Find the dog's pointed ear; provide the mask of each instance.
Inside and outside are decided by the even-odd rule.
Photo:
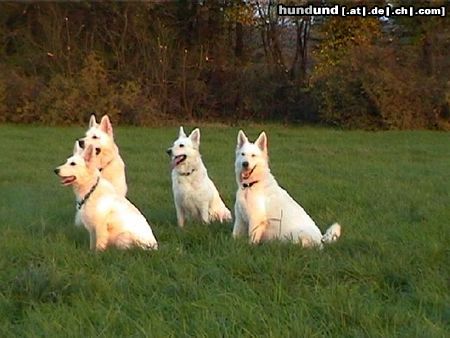
[[[197,145],[197,147],[200,143],[200,130],[201,129],[197,128],[190,133],[189,137],[193,143]]]
[[[95,150],[93,146],[94,145],[90,145],[84,150],[83,154],[83,158],[87,165],[89,166],[95,161],[93,161],[95,157]]]
[[[264,131],[263,132],[262,131],[256,140],[255,143],[263,152],[267,152],[267,137]]]
[[[74,155],[78,155],[82,153],[83,151],[83,150],[80,146],[78,140],[76,140],[74,145],[73,154]]]
[[[113,128],[109,118],[107,115],[104,115],[101,120],[100,124],[100,128],[103,132],[107,133],[110,137],[113,137]]]
[[[179,137],[187,137],[184,130],[183,126],[180,126],[179,131]]]
[[[90,128],[94,127],[98,125],[96,121],[96,117],[95,114],[92,114],[89,121],[89,128]]]
[[[245,134],[242,130],[239,130],[237,138],[237,147],[238,149],[242,147],[244,144],[248,142],[248,139]]]

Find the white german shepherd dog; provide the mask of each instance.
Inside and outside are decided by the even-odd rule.
[[[207,223],[217,220],[221,222],[226,221],[231,221],[232,218],[231,213],[227,208],[221,198],[214,184],[207,174],[207,170],[202,161],[199,150],[200,142],[200,131],[198,128],[192,131],[190,135],[186,136],[183,127],[180,127],[178,139],[174,142],[172,147],[167,150],[167,154],[171,157],[171,166],[172,188],[177,216],[178,226],[183,227],[187,218],[198,220]]]
[[[111,183],[100,175],[94,146],[90,145],[83,151],[76,141],[73,155],[67,159],[66,163],[58,167],[54,171],[60,178],[64,186],[72,185],[77,201],[77,208],[82,222],[90,235],[90,249],[102,251],[111,245],[123,249],[137,246],[146,249],[157,249],[158,245],[149,224],[137,208],[115,189]]]
[[[104,114],[99,125],[96,121],[95,115],[91,115],[89,126],[84,138],[80,138],[78,141],[79,146],[84,149],[91,144],[95,149],[97,154],[97,164],[103,178],[109,181],[114,187],[119,195],[126,196],[127,190],[127,186],[125,172],[125,165],[119,153],[119,150],[114,141],[113,130],[112,125],[108,116]]]
[[[235,221],[233,231],[233,238],[246,234],[250,237],[250,242],[255,244],[273,239],[289,240],[307,247],[315,246],[322,247],[322,243],[332,242],[340,238],[341,228],[336,222],[323,235],[312,219],[305,211],[284,189],[280,187],[270,171],[268,160],[267,136],[263,131],[254,143],[249,142],[243,131],[239,131],[237,139],[235,170],[238,188],[236,196],[235,209]]]

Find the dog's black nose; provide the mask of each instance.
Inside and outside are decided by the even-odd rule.
[[[58,175],[60,171],[60,170],[61,169],[58,168],[54,169],[55,174],[57,174]]]
[[[84,149],[85,143],[83,139],[78,139],[78,143],[81,148]]]
[[[243,163],[242,161],[242,165],[244,168],[248,168],[249,164],[249,162],[248,161],[244,161]]]
[[[172,153],[172,149],[170,148],[166,150],[166,153],[170,156]]]

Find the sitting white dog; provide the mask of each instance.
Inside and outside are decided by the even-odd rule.
[[[217,220],[221,222],[232,220],[231,212],[227,208],[221,198],[214,184],[208,175],[199,151],[200,141],[200,131],[198,128],[192,131],[188,137],[181,126],[178,139],[174,142],[172,147],[167,150],[167,154],[171,157],[172,179],[172,187],[178,223],[180,227],[184,226],[186,218],[190,218],[207,223]]]
[[[248,233],[252,244],[273,239],[290,240],[296,243],[300,243],[305,247],[317,246],[321,247],[323,243],[333,242],[339,238],[341,230],[340,224],[335,223],[323,235],[312,219],[298,203],[283,189],[279,185],[270,172],[268,161],[267,136],[263,131],[254,143],[249,142],[243,131],[239,131],[237,142],[235,167],[236,179],[238,186],[235,207],[235,222],[232,236],[237,237]]]
[[[99,125],[96,121],[96,117],[92,113],[89,123],[89,127],[84,137],[77,140],[79,147],[83,149],[90,145],[94,146],[96,153],[96,161],[98,168],[101,173],[102,177],[109,181],[114,187],[119,195],[126,196],[127,190],[127,186],[125,172],[125,165],[119,153],[119,149],[114,140],[113,133],[113,128],[108,116],[104,114]],[[77,210],[75,217],[75,223],[78,227],[82,225],[79,212]]]
[[[90,145],[94,147],[96,151],[97,164],[103,178],[109,181],[115,188],[119,195],[126,196],[127,190],[127,186],[125,172],[125,165],[119,153],[119,149],[114,140],[113,128],[109,118],[107,115],[102,116],[100,124],[96,122],[95,114],[90,116],[89,127],[84,138],[80,138],[78,141],[79,146],[83,149]]]
[[[122,195],[118,193],[114,186],[107,180],[100,175],[94,146],[90,145],[83,151],[76,141],[73,155],[67,159],[66,163],[58,167],[54,171],[60,178],[64,186],[72,185],[77,199],[77,208],[82,222],[90,235],[90,248],[101,251],[110,246],[115,246],[124,249],[136,246],[146,249],[157,249],[158,244],[147,221],[137,208]]]

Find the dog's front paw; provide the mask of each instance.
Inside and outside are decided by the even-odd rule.
[[[250,243],[253,244],[259,244],[261,241],[263,237],[265,231],[268,225],[268,222],[266,221],[262,221],[256,226],[252,228],[251,227],[250,236]]]
[[[259,238],[259,240],[254,238],[250,238],[249,243],[249,244],[257,246],[255,245],[257,245],[261,244],[261,240]]]
[[[245,234],[245,232],[243,233],[238,230],[234,229],[233,230],[232,235],[233,239],[237,239],[243,237]]]
[[[96,244],[95,247],[95,251],[99,251],[100,252],[105,251],[107,247],[107,243],[104,243],[100,242]]]

